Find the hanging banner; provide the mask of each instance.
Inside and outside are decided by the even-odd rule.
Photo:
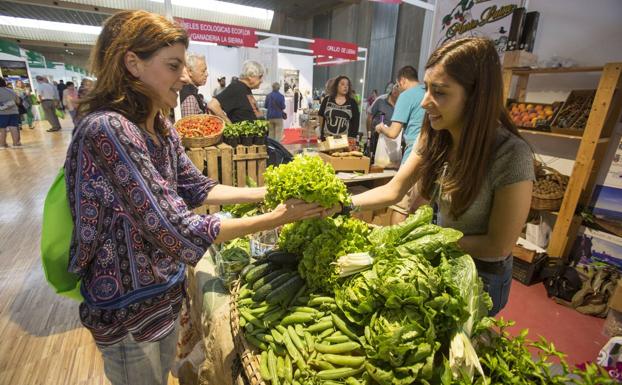
[[[437,0],[437,10],[432,44],[435,49],[448,41],[466,37],[486,37],[494,41],[498,51],[501,55],[505,51],[508,39],[508,34],[511,24],[513,11],[520,6],[522,0]]]
[[[182,18],[174,18],[179,23],[186,29],[191,40],[196,41],[213,43],[226,46],[234,46],[255,47],[258,41],[255,29],[225,24],[215,23],[195,20]]]
[[[17,44],[10,41],[2,40],[0,40],[0,52],[8,54],[13,56],[20,57],[21,57],[20,49],[18,45]]]
[[[46,64],[44,56],[34,51],[28,50],[26,50],[26,56],[28,63],[29,67],[34,68],[46,68]]]
[[[357,60],[358,48],[357,44],[346,42],[316,38],[313,43],[310,44],[310,49],[313,50],[313,55],[318,56],[328,56],[330,59],[337,58],[353,60]]]

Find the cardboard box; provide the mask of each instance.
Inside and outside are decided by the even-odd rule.
[[[317,154],[327,163],[331,164],[336,171],[357,171],[362,172],[366,174],[369,172],[370,164],[370,158],[365,156],[361,157],[342,157],[332,156],[321,152]]]

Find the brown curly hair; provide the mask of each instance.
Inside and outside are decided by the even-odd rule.
[[[124,62],[125,54],[129,51],[133,51],[141,60],[146,60],[153,56],[159,49],[179,43],[183,44],[187,48],[190,41],[185,30],[179,25],[159,15],[140,10],[120,11],[107,19],[99,36],[96,44],[91,53],[91,72],[98,78],[93,88],[80,102],[78,109],[78,116],[84,116],[95,111],[106,109],[119,112],[133,122],[138,123],[144,123],[147,119],[156,98],[154,91],[147,85],[131,74],[126,67]],[[156,119],[155,128],[161,135],[169,135],[167,130],[161,119]],[[161,117],[168,116],[170,111],[164,109],[159,111]]]

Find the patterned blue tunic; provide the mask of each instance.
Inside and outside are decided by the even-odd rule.
[[[175,130],[167,120],[170,136],[159,137],[162,146],[157,146],[142,129],[119,113],[104,111],[89,114],[79,122],[68,150],[65,166],[68,197],[75,225],[71,243],[69,271],[79,274],[82,279],[81,290],[85,300],[80,306],[80,317],[83,324],[93,335],[97,344],[104,346],[120,342],[129,332],[138,341],[155,341],[165,336],[171,330],[178,315],[184,295],[185,264],[196,265],[221,230],[218,217],[194,214],[190,209],[201,205],[216,182],[203,175],[191,162],[185,153]]]

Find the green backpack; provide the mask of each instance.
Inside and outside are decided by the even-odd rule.
[[[42,263],[47,281],[54,289],[56,293],[78,301],[84,301],[80,291],[80,280],[79,276],[68,271],[70,247],[74,224],[69,205],[66,188],[64,168],[61,168],[51,186],[45,199],[41,239],[41,249]]]

